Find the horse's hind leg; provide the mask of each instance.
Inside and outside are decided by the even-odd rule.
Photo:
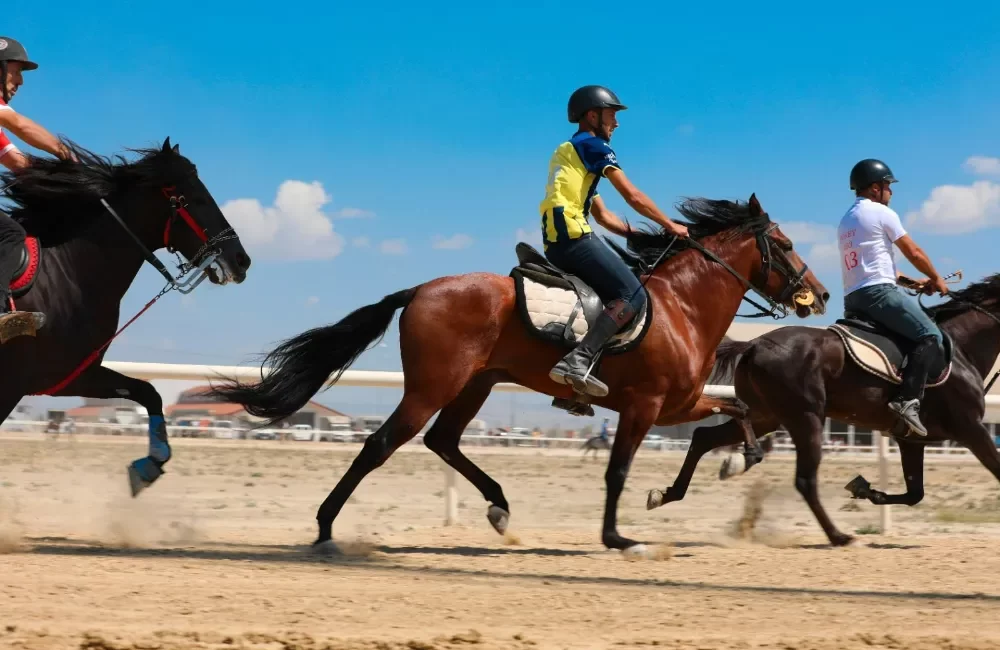
[[[163,474],[163,465],[171,458],[171,454],[163,412],[162,398],[151,383],[127,376],[102,366],[91,366],[58,394],[95,398],[124,398],[136,402],[146,409],[149,417],[148,426],[149,443],[147,456],[132,462],[127,468],[132,497],[136,496]]]
[[[466,427],[479,411],[489,396],[494,385],[499,380],[490,373],[484,373],[474,378],[462,391],[457,398],[447,405],[440,413],[434,424],[424,436],[424,444],[477,488],[490,505],[487,512],[488,521],[498,533],[505,534],[509,520],[509,506],[500,485],[460,451],[459,442]]]
[[[924,493],[923,477],[924,455],[924,445],[903,440],[897,441],[900,454],[900,458],[907,490],[905,494],[888,494],[871,488],[870,484],[860,475],[849,483],[846,489],[851,492],[854,498],[866,498],[872,503],[878,505],[902,505],[913,506],[918,504],[923,499]]]
[[[362,449],[346,472],[318,509],[317,516],[319,535],[314,545],[320,545],[331,540],[333,522],[352,493],[369,473],[383,464],[397,449],[410,440],[420,431],[440,406],[419,393],[407,393],[395,410],[379,428],[368,437]]]

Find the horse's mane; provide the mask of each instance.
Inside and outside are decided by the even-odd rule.
[[[54,157],[29,155],[29,166],[16,172],[8,171],[0,174],[0,182],[5,186],[0,196],[10,203],[4,207],[13,219],[21,224],[28,234],[39,238],[45,246],[55,246],[77,236],[102,214],[104,209],[99,202],[102,198],[110,200],[123,190],[141,186],[158,186],[168,178],[176,178],[193,170],[193,165],[165,143],[164,148],[126,149],[139,155],[138,159],[130,161],[121,156],[103,157],[63,138],[63,143],[75,153],[80,162],[64,161]]]
[[[687,220],[678,222],[687,226],[690,237],[696,240],[734,228],[738,231],[756,232],[766,227],[770,222],[766,213],[751,217],[749,203],[701,198],[689,198],[674,207]],[[663,255],[664,261],[691,247],[687,239],[678,239],[671,244],[674,237],[661,228],[647,227],[642,230],[633,230],[627,237],[628,252],[609,239],[609,244],[636,273],[644,272]]]
[[[937,322],[942,323],[971,310],[973,304],[982,307],[984,302],[993,300],[995,304],[1000,297],[1000,273],[988,276],[980,282],[971,284],[965,288],[948,294],[949,300],[945,302],[927,308],[932,317]]]

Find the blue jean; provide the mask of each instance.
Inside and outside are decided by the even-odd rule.
[[[646,296],[639,280],[622,258],[591,232],[577,239],[548,245],[548,249],[545,253],[547,259],[557,267],[566,272],[577,276],[584,282],[593,288],[606,306],[616,299],[622,299],[630,304],[636,313],[645,305]]]
[[[936,337],[939,347],[943,341],[941,332],[937,325],[923,310],[916,299],[906,295],[898,285],[884,283],[861,288],[845,296],[844,301],[845,309],[863,314],[890,330],[914,342],[926,336]]]

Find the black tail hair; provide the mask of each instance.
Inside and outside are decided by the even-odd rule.
[[[336,323],[307,331],[283,342],[265,356],[262,366],[262,380],[255,384],[244,384],[236,380],[223,377],[224,383],[219,386],[212,386],[207,396],[242,405],[249,414],[267,419],[266,427],[290,416],[305,406],[335,372],[334,382],[371,345],[382,338],[391,323],[396,311],[407,306],[420,286],[386,296],[379,302],[359,308]],[[263,366],[270,366],[271,370],[265,376]]]

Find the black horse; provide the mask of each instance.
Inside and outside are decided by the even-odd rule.
[[[26,265],[12,285],[18,311],[45,313],[46,323],[32,336],[19,336],[0,345],[0,421],[6,419],[23,396],[35,394],[129,399],[145,407],[149,415],[150,454],[128,466],[133,497],[159,477],[170,454],[160,396],[150,383],[123,375],[100,365],[118,327],[120,302],[146,260],[171,280],[168,288],[182,288],[151,252],[163,248],[178,252],[188,260],[184,270],[201,279],[203,272],[213,284],[242,283],[252,262],[192,164],[167,138],[161,148],[133,150],[138,159],[104,158],[70,143],[80,162],[32,156],[29,168],[0,176],[11,217],[23,226],[30,239],[25,248]]]
[[[944,334],[951,361],[933,370],[922,400],[921,419],[929,431],[927,438],[914,438],[886,406],[899,381],[895,374],[908,349],[907,344],[859,320],[843,319],[829,328],[782,327],[747,342],[725,340],[716,350],[715,382],[726,383],[731,375],[737,397],[749,405],[749,419],[758,438],[783,426],[789,432],[797,453],[795,484],[833,545],[846,545],[854,539],[838,530],[818,500],[817,481],[825,417],[891,434],[897,440],[907,491],[897,496],[874,490],[861,475],[845,486],[855,498],[865,498],[876,504],[916,505],[922,500],[924,444],[950,440],[965,446],[1000,481],[1000,458],[993,438],[982,420],[985,414],[984,383],[1000,352],[1000,273],[950,294],[950,300],[927,309]],[[737,422],[730,420],[720,425],[696,429],[685,461],[672,487],[649,492],[647,509],[683,499],[699,459],[710,450],[740,442],[744,436]]]

